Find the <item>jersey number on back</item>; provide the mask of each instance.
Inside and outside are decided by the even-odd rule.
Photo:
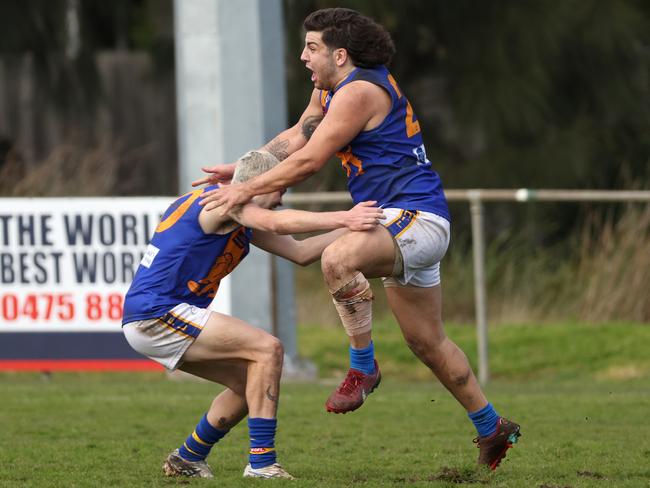
[[[416,118],[412,107],[409,101],[407,100],[405,121],[407,138],[410,138],[417,134],[421,131],[419,122]],[[388,76],[388,80],[394,89],[399,99],[403,96],[396,81],[390,73]]]

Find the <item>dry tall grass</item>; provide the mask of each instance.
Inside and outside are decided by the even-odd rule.
[[[0,167],[0,196],[27,196],[31,197],[46,196],[109,196],[132,195],[175,195],[177,191],[177,172],[168,168],[156,165],[151,156],[156,150],[154,143],[126,150],[123,144],[118,141],[105,140],[89,148],[72,144],[60,146],[53,150],[48,157],[41,161],[27,163],[10,153],[6,160]]]
[[[30,164],[10,157],[0,169],[0,195],[5,196],[110,196],[116,185],[119,171],[119,155],[106,144],[91,150],[83,149],[73,146],[61,146],[56,149],[43,161]]]
[[[510,236],[502,242],[491,243],[488,247],[486,261],[489,318],[491,323],[537,323],[561,320],[576,320],[585,322],[628,321],[650,323],[650,206],[630,205],[623,209],[617,218],[604,218],[601,213],[593,213],[580,230],[558,249],[533,247],[520,237]],[[454,256],[452,250],[448,264],[446,302],[448,315],[454,320],[473,320],[473,296],[471,287],[473,274],[471,260],[466,256]]]
[[[629,206],[619,219],[599,219],[595,217],[585,226],[582,236],[575,285],[578,299],[576,304],[578,315],[582,320],[593,322],[621,320],[627,320],[639,322],[650,322],[650,207]]]

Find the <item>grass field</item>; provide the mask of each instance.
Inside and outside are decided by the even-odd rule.
[[[472,443],[473,427],[449,394],[434,382],[422,381],[422,372],[410,359],[390,324],[378,324],[376,338],[385,379],[361,410],[344,416],[324,413],[323,402],[336,381],[326,378],[310,383],[283,384],[277,443],[281,463],[300,480],[296,482],[241,479],[241,473],[247,461],[247,433],[244,424],[237,427],[216,447],[209,459],[217,477],[216,481],[163,479],[159,468],[166,454],[184,440],[219,388],[205,382],[170,382],[163,374],[56,374],[50,377],[31,374],[0,374],[0,391],[3,403],[0,418],[0,486],[9,487],[261,486],[266,484],[310,487],[463,486],[559,488],[604,487],[650,487],[650,383],[648,379],[650,326],[635,325],[526,327],[504,326],[491,330],[491,363],[496,377],[486,391],[499,411],[522,424],[523,436],[494,475],[473,469],[477,451]],[[345,365],[344,349],[336,361],[331,355],[341,347],[336,328],[305,327],[300,330],[301,351],[315,359],[326,377]],[[473,356],[472,329],[452,326],[448,331]]]

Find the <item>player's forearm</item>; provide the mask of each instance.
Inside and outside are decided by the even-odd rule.
[[[345,228],[341,228],[323,234],[305,239],[301,241],[297,241],[296,245],[300,259],[299,264],[306,266],[318,260],[327,246],[328,246],[338,238],[349,231]]]
[[[253,233],[253,238],[252,243],[256,246],[266,251],[289,260],[299,265],[305,266],[312,263],[320,258],[325,248],[335,240],[347,232],[347,229],[339,229],[299,241],[288,235],[280,235],[256,229]]]
[[[263,146],[260,150],[269,152],[275,156],[281,162],[303,147],[307,141],[300,126],[298,124],[285,130]]]
[[[285,189],[302,181],[318,171],[327,160],[323,155],[305,147],[323,118],[321,114],[311,114],[305,113],[297,124],[281,133],[260,149],[275,156],[281,163],[270,171],[249,181],[247,185],[249,192],[253,195],[263,194]]]
[[[337,229],[345,226],[345,218],[346,212],[326,212],[316,213],[290,209],[283,210],[272,212],[271,217],[268,223],[269,228],[266,230],[279,234],[289,234],[320,231]]]
[[[288,157],[293,151],[290,152],[291,140],[291,133],[292,129],[287,129],[272,140],[263,146],[260,150],[269,152],[273,155],[280,161],[282,161]]]
[[[246,182],[246,189],[252,195],[259,195],[283,190],[296,184],[306,179],[317,172],[321,168],[325,161],[321,161],[306,154],[302,150],[297,152],[270,170]]]

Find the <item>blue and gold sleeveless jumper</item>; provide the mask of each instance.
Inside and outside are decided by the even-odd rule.
[[[332,97],[347,84],[359,80],[367,81],[381,87],[390,95],[392,103],[391,110],[379,126],[371,130],[361,132],[352,140],[348,146],[337,153],[347,174],[349,190],[355,203],[367,200],[375,200],[384,208],[394,207],[408,210],[414,212],[419,210],[433,213],[450,221],[450,215],[440,179],[427,158],[418,120],[409,102],[386,67],[378,66],[373,68],[356,68],[331,91],[321,91],[321,104],[324,116],[327,113]]]
[[[224,235],[205,234],[199,224],[198,217],[202,207],[198,203],[202,193],[217,186],[209,186],[183,195],[170,205],[163,215],[144,257],[135,275],[134,280],[125,297],[123,324],[135,321],[157,318],[162,316],[181,303],[185,303],[206,309],[216,294],[221,280],[233,270],[249,252],[249,244],[252,231],[241,226]]]

